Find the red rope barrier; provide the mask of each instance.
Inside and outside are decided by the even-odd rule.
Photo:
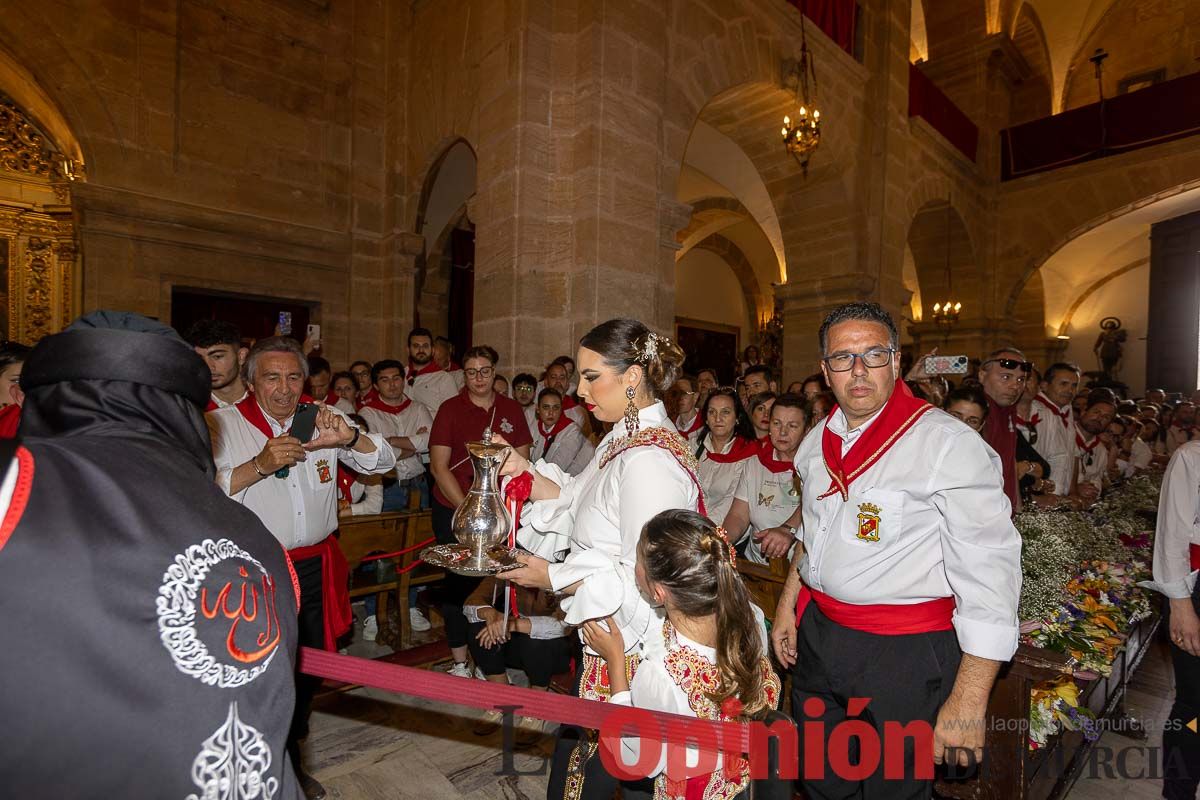
[[[456,677],[444,673],[338,654],[302,646],[299,653],[300,670],[308,675],[376,688],[391,692],[462,706],[490,710],[514,705],[520,715],[548,721],[594,729],[600,729],[611,714],[629,711],[629,707],[504,684]],[[658,723],[660,735],[658,741],[682,742],[693,740],[698,727],[707,727],[716,738],[719,749],[725,752],[749,752],[749,728],[743,723],[714,722],[676,714],[640,710],[642,715]]]
[[[435,541],[435,537],[429,537],[428,539],[409,547],[393,552],[376,555],[366,556],[360,560],[360,564],[399,556],[427,546]]]
[[[414,562],[402,568],[402,567],[397,566],[396,570],[396,574],[404,574],[425,563],[422,559],[416,559]]]

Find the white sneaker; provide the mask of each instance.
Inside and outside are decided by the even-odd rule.
[[[432,626],[430,622],[417,607],[414,606],[409,608],[410,626],[414,632],[425,632],[430,630]]]
[[[487,678],[481,669],[477,665],[474,669],[474,678],[481,680],[486,680]]]
[[[364,619],[363,625],[362,638],[366,641],[375,641],[378,633],[378,628],[377,617],[373,614]]]
[[[467,678],[469,679],[473,676],[471,670],[466,662],[455,662],[449,670],[447,670],[447,674],[456,677]]]

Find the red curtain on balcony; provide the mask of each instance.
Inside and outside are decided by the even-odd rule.
[[[909,65],[909,97],[908,116],[920,116],[970,160],[975,161],[978,142],[978,127],[915,65]]]
[[[816,25],[840,47],[848,53],[854,56],[855,34],[857,15],[857,0],[788,0],[789,3],[797,8]]]

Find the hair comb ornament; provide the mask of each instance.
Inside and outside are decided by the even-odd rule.
[[[716,536],[725,544],[728,549],[729,558],[731,564],[736,565],[737,561],[737,557],[736,550],[730,542],[726,529],[721,526],[716,526],[715,531]]]
[[[649,332],[643,338],[636,350],[639,360],[648,361],[658,356],[658,345],[660,338],[656,333]]]

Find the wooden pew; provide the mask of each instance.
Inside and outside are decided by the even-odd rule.
[[[379,632],[377,641],[398,650],[410,642],[411,634],[408,607],[408,593],[410,586],[433,582],[444,577],[444,572],[421,566],[402,574],[396,574],[394,566],[409,566],[419,557],[419,549],[386,561],[377,580],[363,579],[362,574],[353,572],[370,553],[391,552],[412,547],[433,535],[429,511],[412,510],[341,518],[339,526],[339,544],[352,572],[352,583],[349,594],[352,599],[375,594],[377,607],[376,616]],[[398,621],[394,624],[390,620],[390,597],[394,592]]]
[[[786,580],[789,566],[788,558],[771,559],[769,565],[760,565],[743,558],[738,558],[737,567],[753,600],[763,611],[766,618],[772,621]]]

